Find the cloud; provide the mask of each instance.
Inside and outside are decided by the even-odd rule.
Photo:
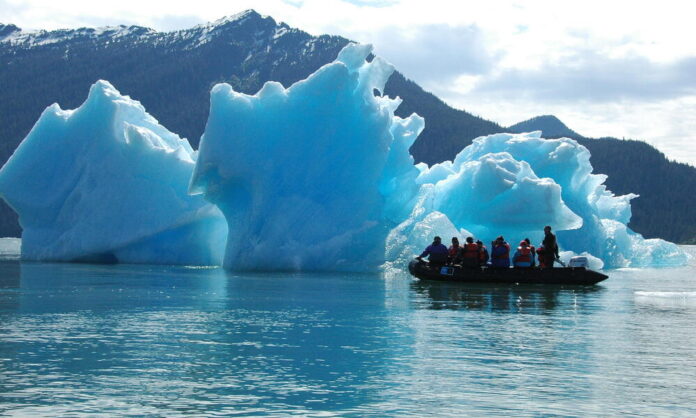
[[[205,22],[198,16],[194,15],[166,15],[158,17],[152,19],[152,25],[162,31],[171,31],[183,28],[189,28]]]
[[[397,4],[400,2],[397,0],[341,0],[347,3],[353,4],[357,6],[373,7],[378,8],[389,7]]]
[[[484,32],[475,25],[452,26],[445,24],[423,24],[425,25],[405,27],[389,26],[368,34],[356,34],[359,40],[375,44],[375,53],[393,63],[406,76],[424,84],[435,82],[452,82],[461,75],[485,74],[492,70],[501,55],[488,49]]]
[[[2,12],[2,18],[0,19],[0,23],[5,24],[17,24],[16,20],[18,15],[19,16],[25,13],[30,9],[30,5],[22,3],[16,3],[5,0],[0,0],[0,9]]]
[[[589,49],[575,53],[555,63],[545,64],[533,69],[508,68],[489,75],[474,87],[471,93],[501,96],[521,96],[529,99],[550,102],[581,101],[603,103],[631,100],[663,100],[689,96],[696,94],[696,57],[685,57],[669,63],[656,63],[644,57],[635,55],[617,58],[610,58]]]

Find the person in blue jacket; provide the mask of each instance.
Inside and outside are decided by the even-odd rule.
[[[504,240],[503,236],[499,236],[496,240],[492,242],[491,251],[491,267],[498,268],[510,268],[510,247],[508,243]]]
[[[429,256],[429,264],[432,266],[443,266],[447,263],[448,253],[449,253],[447,247],[441,243],[441,239],[439,236],[435,236],[433,242],[433,243],[426,248],[417,258],[419,261],[423,261],[423,257]]]

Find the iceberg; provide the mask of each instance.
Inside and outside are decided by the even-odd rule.
[[[375,271],[384,261],[384,244],[389,231],[409,213],[408,203],[419,191],[414,179],[419,175],[407,150],[424,127],[424,120],[415,114],[405,119],[393,115],[400,101],[374,93],[382,91],[394,67],[379,58],[366,62],[372,46],[352,44],[343,49],[336,61],[321,68],[307,78],[287,88],[276,82],[269,82],[254,96],[236,92],[227,84],[218,84],[212,89],[209,119],[200,143],[199,155],[191,182],[191,193],[200,193],[220,208],[227,220],[229,231],[223,266],[231,269],[330,270]]]
[[[572,139],[543,139],[540,132],[489,135],[476,139],[452,160],[429,166],[415,163],[408,151],[426,123],[416,113],[404,119],[394,115],[401,99],[383,96],[383,87],[395,68],[378,57],[371,58],[372,46],[352,44],[342,50],[336,60],[287,88],[276,82],[267,82],[255,96],[238,93],[225,83],[212,88],[209,120],[196,153],[186,141],[160,125],[138,102],[123,96],[106,81],[96,82],[83,106],[71,111],[49,106],[0,173],[0,195],[18,212],[23,229],[22,258],[32,260],[92,261],[202,265],[219,264],[234,270],[374,271],[403,267],[437,235],[444,238],[473,236],[487,243],[501,234],[513,245],[526,237],[539,244],[546,224],[555,228],[564,261],[577,254],[587,256],[593,268],[682,265],[688,257],[677,245],[658,239],[646,239],[629,229],[632,194],[617,197],[603,185],[607,177],[592,173],[589,151]]]
[[[423,128],[424,121],[415,114],[403,120],[393,114],[401,101],[380,94],[394,67],[377,57],[368,62],[372,46],[350,44],[339,55],[337,60],[287,89],[275,82],[266,83],[256,95],[240,94],[224,83],[212,89],[210,114],[190,188],[219,207],[227,219],[229,229],[224,266],[233,269],[370,270],[403,266],[437,234],[443,237],[473,235],[487,241],[502,234],[514,245],[527,236],[535,243],[542,241],[544,225],[553,225],[566,258],[578,253],[588,256],[595,266],[677,265],[686,262],[686,256],[676,245],[660,240],[646,240],[625,226],[630,219],[630,200],[636,195],[616,196],[604,187],[605,176],[593,174],[588,150],[571,139],[546,140],[539,133],[501,134],[478,138],[451,160],[433,166],[415,165],[407,150]]]
[[[91,87],[88,98],[77,110],[62,110],[56,103],[45,110],[31,131],[0,171],[0,195],[17,211],[22,229],[22,258],[26,260],[182,264],[219,264],[222,258],[227,229],[224,218],[218,209],[198,196],[189,196],[187,190],[196,156],[188,142],[162,127],[138,102],[123,96],[106,81],[99,81]]]
[[[542,242],[544,225],[552,225],[557,232],[559,246],[570,254],[581,254],[601,259],[606,267],[630,267],[683,265],[687,260],[687,255],[674,244],[658,239],[645,239],[626,226],[631,217],[630,200],[638,196],[631,194],[617,197],[604,186],[606,175],[592,174],[589,150],[570,138],[543,139],[539,131],[521,134],[498,134],[477,138],[457,155],[453,162],[445,162],[429,168],[421,167],[420,183],[435,184],[436,204],[433,209],[443,212],[459,227],[465,227],[477,235],[491,237],[500,234],[515,239],[509,241],[513,244],[528,236],[534,244]],[[483,177],[481,172],[491,173]]]

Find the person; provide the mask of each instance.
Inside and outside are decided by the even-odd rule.
[[[546,264],[545,251],[543,245],[539,244],[541,245],[537,249],[536,247],[536,252],[538,259],[539,264],[539,268],[546,268]]]
[[[525,238],[524,240],[529,248],[531,252],[532,257],[531,264],[532,262],[531,267],[535,267],[536,265],[536,259],[535,261],[536,255],[536,250],[534,246],[530,244],[532,243],[531,242],[529,238]]]
[[[503,236],[499,236],[496,240],[492,242],[491,257],[491,267],[498,268],[510,268],[510,247],[508,243],[504,240]]]
[[[515,253],[514,253],[512,261],[515,268],[525,268],[533,266],[533,256],[530,248],[525,240],[520,242],[518,247]]]
[[[435,236],[433,242],[433,243],[426,248],[417,258],[419,261],[423,261],[423,257],[429,256],[428,260],[431,267],[440,267],[446,264],[447,261],[448,251],[447,247],[441,243],[441,239],[439,236]]]
[[[559,251],[555,235],[551,231],[551,226],[544,226],[544,232],[545,236],[542,243],[543,251],[539,257],[540,265],[543,264],[545,268],[552,268],[555,260],[559,258]]]
[[[469,267],[478,267],[480,264],[480,249],[478,245],[474,242],[473,237],[470,236],[466,238],[466,243],[461,251],[461,262],[462,266]]]
[[[457,237],[452,237],[451,241],[452,243],[448,250],[448,264],[454,264],[459,262],[459,259],[461,248]]]
[[[479,252],[480,256],[479,261],[481,266],[485,266],[488,262],[489,260],[489,254],[487,249],[481,240],[477,240],[476,243],[479,248]]]

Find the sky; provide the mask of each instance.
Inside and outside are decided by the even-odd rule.
[[[405,75],[452,106],[507,126],[540,115],[553,114],[578,133],[593,137],[610,136],[643,140],[655,146],[671,159],[696,165],[696,45],[695,2],[667,0],[642,2],[616,0],[540,1],[346,0],[240,0],[155,1],[127,0],[103,2],[92,0],[0,0],[0,23],[13,23],[24,29],[50,29],[135,24],[163,31],[182,29],[250,9],[311,33],[340,35],[359,42],[373,43],[376,53],[391,62]]]

